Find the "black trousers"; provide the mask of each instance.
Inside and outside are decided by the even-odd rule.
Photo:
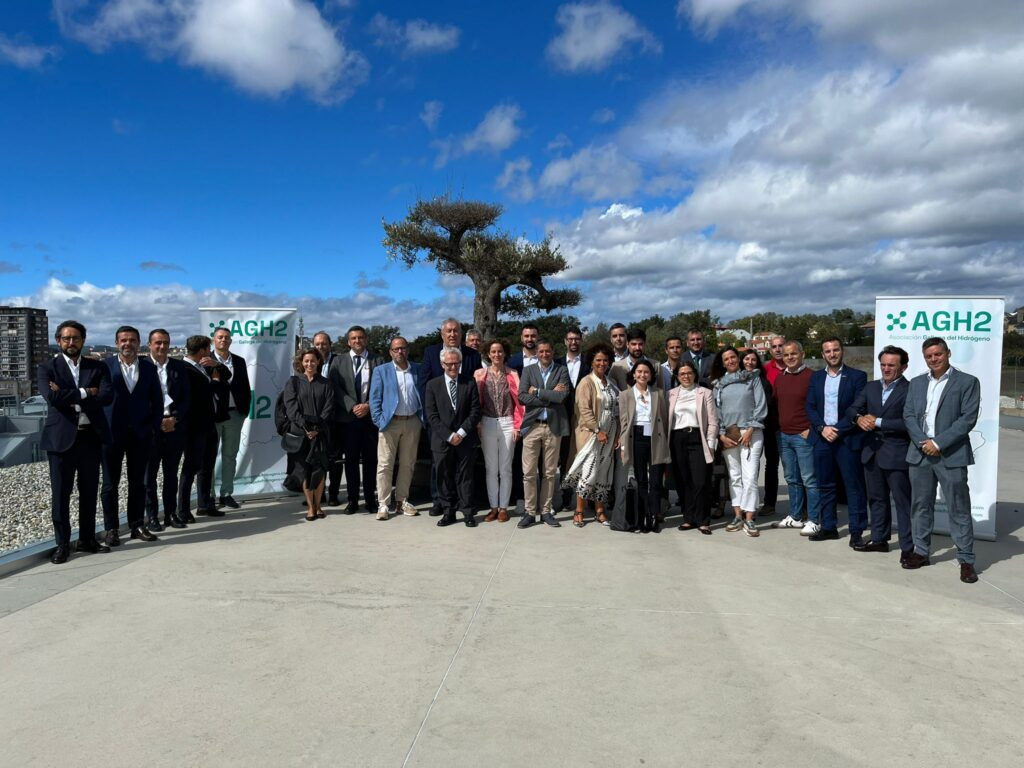
[[[763,438],[763,450],[765,461],[765,484],[764,505],[774,507],[777,502],[779,483],[779,465],[780,459],[778,443],[778,428],[764,429]]]
[[[871,540],[875,542],[889,542],[891,535],[892,501],[896,504],[898,535],[901,551],[906,552],[913,550],[913,541],[911,523],[911,504],[912,494],[908,469],[887,469],[877,466],[877,457],[873,456],[864,466],[867,498],[870,512]]]
[[[218,440],[215,426],[211,424],[202,429],[186,432],[181,473],[178,486],[178,513],[180,518],[191,509],[191,496],[194,483],[199,485],[197,507],[206,508],[213,506],[212,497],[207,501],[202,497],[201,480],[209,446],[213,446],[212,454],[215,458]],[[212,465],[207,479],[212,483]]]
[[[155,432],[146,468],[145,484],[146,488],[146,511],[148,519],[158,519],[160,506],[158,499],[162,500],[164,519],[166,521],[177,512],[178,477],[179,467],[185,447],[185,435],[183,425],[170,432]],[[163,486],[158,497],[158,473],[162,467],[163,473]]]
[[[126,514],[129,528],[141,527],[144,521],[145,503],[145,473],[149,455],[151,440],[141,438],[132,431],[123,438],[103,447],[102,452],[103,477],[100,497],[102,504],[105,530],[116,530],[119,526],[119,488],[123,461],[127,468],[128,491]]]
[[[345,425],[339,422],[329,422],[326,427],[328,435],[329,456],[330,464],[325,492],[329,499],[337,499],[341,489],[341,480],[344,467],[345,441],[344,442]]]
[[[210,425],[209,431],[204,432],[205,441],[202,459],[196,480],[197,484],[197,507],[201,509],[215,508],[215,502],[213,488],[213,481],[216,462],[219,452],[219,435],[215,425]]]
[[[65,548],[70,546],[71,529],[70,516],[70,497],[76,482],[79,494],[79,540],[84,542],[95,541],[97,498],[101,457],[101,443],[94,431],[90,428],[77,431],[75,443],[65,452],[47,452],[51,486],[51,514],[56,544]]]
[[[446,516],[453,517],[457,510],[461,510],[467,517],[473,514],[472,498],[473,492],[473,468],[476,452],[475,447],[453,446],[448,445],[442,452],[433,451],[433,461],[437,477],[438,499]]]
[[[708,468],[703,449],[703,436],[699,428],[693,427],[673,430],[670,439],[671,463],[684,522],[691,525],[706,526],[710,525],[710,508],[707,502]]]
[[[643,434],[643,428],[634,426],[632,435],[633,467],[637,485],[636,522],[638,527],[644,531],[653,528],[661,508],[661,493],[663,466],[651,463],[652,442],[650,437]]]
[[[344,425],[345,476],[347,488],[348,504],[358,504],[360,492],[360,463],[362,467],[361,483],[365,506],[370,511],[376,511],[376,483],[378,431],[369,416],[354,419]]]

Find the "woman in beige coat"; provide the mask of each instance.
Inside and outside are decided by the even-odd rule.
[[[619,449],[623,470],[635,477],[637,497],[635,505],[636,521],[613,519],[611,527],[615,530],[624,530],[659,533],[662,478],[665,466],[670,460],[668,433],[668,417],[665,394],[658,386],[651,386],[656,374],[654,366],[647,359],[640,359],[630,372],[635,384],[619,393]],[[624,511],[627,505],[618,505]]]
[[[697,384],[699,375],[695,365],[690,361],[683,361],[673,374],[679,386],[670,390],[668,400],[671,464],[683,518],[679,530],[689,530],[698,526],[702,534],[711,535],[710,508],[706,496],[708,468],[713,462],[718,439],[718,419],[712,391]]]

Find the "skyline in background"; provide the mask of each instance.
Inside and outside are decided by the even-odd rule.
[[[198,328],[198,306],[296,306],[309,331],[391,323],[413,338],[449,316],[472,317],[472,287],[467,279],[387,262],[380,219],[400,220],[417,198],[447,193],[503,204],[502,227],[536,241],[551,233],[572,267],[557,281],[581,288],[585,303],[569,311],[588,325],[708,308],[725,321],[760,311],[825,313],[840,306],[870,311],[876,295],[984,294],[1006,296],[1008,309],[1024,303],[1024,40],[1024,6],[1015,0],[907,2],[816,0],[522,3],[511,9],[461,1],[435,5],[339,0],[58,0],[7,5],[0,22],[0,303],[46,308],[52,326],[71,316],[85,323],[95,344],[121,324],[169,328],[177,341]]]

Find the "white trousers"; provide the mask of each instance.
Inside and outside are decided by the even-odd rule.
[[[513,441],[513,417],[485,417],[481,418],[481,443],[486,469],[486,481],[490,508],[507,508],[511,492],[512,479]]]
[[[763,449],[763,431],[754,428],[750,447],[739,446],[722,450],[728,471],[732,506],[740,508],[743,512],[756,512],[760,504],[758,480]]]

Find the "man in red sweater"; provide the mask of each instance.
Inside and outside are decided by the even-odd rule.
[[[805,409],[805,403],[812,373],[803,363],[804,355],[802,345],[794,340],[784,343],[782,353],[785,369],[775,380],[773,396],[778,408],[779,420],[779,447],[789,495],[789,516],[773,525],[782,528],[801,528],[801,535],[810,536],[820,530],[820,499],[814,467],[813,449],[809,440],[811,425]]]

